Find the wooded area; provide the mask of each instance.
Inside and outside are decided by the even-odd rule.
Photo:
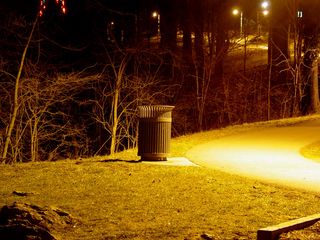
[[[137,146],[137,106],[153,104],[167,104],[175,106],[173,117],[173,136],[240,123],[275,119],[319,112],[318,75],[319,16],[320,4],[315,1],[284,0],[270,2],[269,15],[263,19],[261,14],[260,1],[180,0],[147,0],[98,1],[81,0],[66,2],[66,15],[52,2],[48,1],[47,8],[40,17],[38,2],[15,4],[5,1],[0,4],[1,17],[0,44],[0,143],[1,162],[7,163],[31,161],[51,160],[108,154]],[[231,11],[236,6],[241,9],[241,18],[232,16]],[[268,42],[268,51],[264,52],[257,47]],[[250,59],[260,60],[260,64],[251,64]],[[268,59],[261,63],[264,53]]]

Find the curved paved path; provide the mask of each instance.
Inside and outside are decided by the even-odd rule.
[[[209,167],[236,174],[263,180],[270,182],[283,184],[294,187],[320,192],[320,163],[312,161],[303,157],[300,153],[301,148],[316,141],[320,141],[320,120],[314,120],[287,127],[279,127],[263,129],[240,134],[211,141],[207,143],[196,146],[187,152],[187,158],[199,165]]]

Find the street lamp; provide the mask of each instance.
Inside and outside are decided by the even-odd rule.
[[[155,10],[152,14],[152,17],[155,19],[157,19],[157,35],[160,36],[160,14],[156,11]]]
[[[262,10],[263,9],[268,9],[269,7],[269,2],[267,1],[265,1],[261,3]]]
[[[243,13],[240,9],[236,8],[235,7],[232,11],[232,14],[235,16],[239,16],[240,14],[240,36],[244,35],[243,34]]]
[[[258,9],[257,14],[257,32],[259,37],[261,33],[261,29],[260,14],[264,15],[262,16],[267,16],[269,13],[269,8],[270,4],[269,1],[263,1],[262,3],[261,1],[260,9]]]
[[[269,1],[265,1],[261,3],[262,13],[265,17],[266,16],[269,14],[269,9],[270,5]]]
[[[239,16],[240,14],[240,38],[244,37],[243,38],[244,42],[243,47],[244,47],[243,58],[243,74],[246,75],[246,67],[247,49],[247,37],[245,32],[244,31],[244,19],[242,10],[238,8],[234,8],[232,11],[232,14],[235,16]]]

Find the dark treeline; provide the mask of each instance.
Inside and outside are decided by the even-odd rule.
[[[54,1],[47,0],[47,8],[42,17],[38,17],[39,1],[11,1],[3,0],[0,5],[1,16],[0,45],[0,151],[3,162],[49,160],[106,154],[137,146],[137,106],[147,104],[174,104],[173,136],[240,123],[266,120],[300,115],[318,111],[317,80],[318,18],[310,9],[319,9],[318,4],[298,1],[271,1],[270,18],[262,21],[261,36],[257,36],[258,17],[260,1],[180,0],[130,0],[112,1],[90,0],[66,0],[67,14],[63,14]],[[252,39],[257,42],[265,40],[269,37],[269,60],[259,65],[247,63],[252,54],[265,54],[261,51],[251,53],[246,47]],[[239,36],[239,19],[231,15],[231,9],[236,6],[241,7],[243,15],[243,35]],[[304,12],[304,18],[296,17],[297,10]],[[27,54],[22,58],[25,49]]]

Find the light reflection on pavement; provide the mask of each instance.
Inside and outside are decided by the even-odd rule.
[[[187,158],[198,165],[212,168],[235,174],[293,187],[320,192],[320,163],[315,162],[305,158],[300,154],[300,149],[307,145],[320,140],[320,121],[316,120],[289,127],[270,128],[258,130],[210,141],[207,143],[196,146],[187,152]]]

